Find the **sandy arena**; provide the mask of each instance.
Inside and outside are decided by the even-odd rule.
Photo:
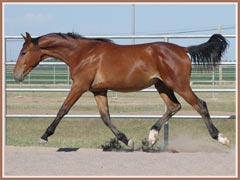
[[[140,151],[130,152],[104,152],[100,149],[63,149],[43,147],[19,147],[7,146],[5,148],[4,161],[4,175],[8,177],[15,176],[85,176],[109,176],[113,177],[122,176],[152,176],[156,177],[163,176],[225,176],[236,176],[236,154],[234,150],[226,148],[217,149],[213,148],[215,152],[203,151],[191,151],[175,153],[168,152],[154,153],[148,153]]]

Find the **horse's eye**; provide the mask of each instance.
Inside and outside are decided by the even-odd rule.
[[[26,53],[27,52],[23,52],[20,54],[24,56]]]

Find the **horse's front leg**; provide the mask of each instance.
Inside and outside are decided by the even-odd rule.
[[[105,125],[110,128],[110,129],[117,138],[117,139],[121,141],[125,144],[133,149],[134,147],[134,143],[132,139],[128,139],[124,133],[120,132],[117,128],[111,121],[109,111],[107,95],[107,91],[104,91],[100,92],[95,92],[94,94],[97,105],[102,119]]]
[[[86,90],[79,88],[79,86],[73,84],[73,85],[70,92],[69,93],[63,104],[59,110],[57,115],[53,122],[50,125],[46,130],[45,132],[40,139],[39,143],[42,144],[47,142],[48,141],[48,137],[54,134],[56,128],[59,123],[64,116],[65,115],[66,115],[74,104],[81,96]]]

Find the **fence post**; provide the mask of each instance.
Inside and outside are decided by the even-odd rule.
[[[70,86],[70,71],[68,65],[67,67],[68,73],[67,77],[68,75],[68,81],[67,79],[68,83],[68,86]]]
[[[220,63],[219,68],[219,82],[222,83],[222,66]],[[218,26],[218,33],[221,34],[222,32],[222,27],[220,23]]]
[[[168,144],[169,130],[169,124],[167,121],[164,125],[164,148],[165,150],[168,149]]]
[[[219,68],[219,80],[220,84],[222,84],[223,76],[222,65],[220,63]]]
[[[212,89],[215,89],[215,69],[216,68],[212,67]],[[212,93],[213,99],[215,95],[215,94],[213,91]]]
[[[167,122],[165,123],[164,124],[164,149],[165,151],[168,147],[168,143],[169,131],[169,123]],[[166,36],[164,39],[165,42],[168,42],[169,40]],[[165,104],[165,108],[164,108],[166,112],[167,108]]]
[[[54,85],[56,84],[56,76],[55,78],[56,74],[55,76],[56,72],[55,65],[53,67],[54,75],[53,73],[54,77],[53,75]]]
[[[31,73],[29,73],[28,78],[28,84],[31,84]]]
[[[7,101],[7,92],[6,88],[7,80],[6,76],[7,76],[6,68],[7,54],[7,38],[4,38],[4,46],[3,44],[4,50],[4,65],[2,66],[4,74],[5,79],[3,80],[5,81],[3,86],[4,88],[4,90],[5,96],[3,96],[5,104],[5,105],[2,106],[6,106],[1,110],[3,110],[4,120],[3,118],[4,124],[5,135],[4,140],[4,144],[7,145],[7,124],[6,111],[7,105],[6,107]]]

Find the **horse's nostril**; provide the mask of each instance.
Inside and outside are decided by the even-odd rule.
[[[21,82],[21,76],[17,74],[14,74],[14,77],[15,81],[19,82],[20,80]]]
[[[23,71],[21,71],[15,72],[14,70],[13,76],[14,74],[14,79],[18,82],[23,81],[24,77],[23,79]]]

